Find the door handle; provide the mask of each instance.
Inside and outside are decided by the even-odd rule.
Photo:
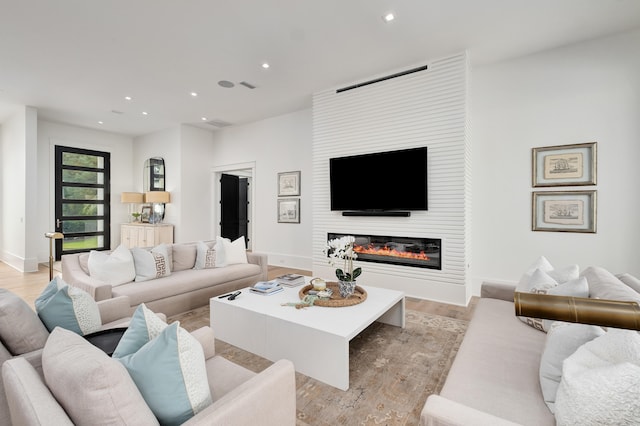
[[[56,227],[58,230],[61,226],[61,221],[60,219],[56,219]]]

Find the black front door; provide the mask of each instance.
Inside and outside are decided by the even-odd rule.
[[[56,241],[56,260],[60,260],[62,254],[74,253],[106,249],[110,248],[110,154],[106,152],[95,151],[61,146],[55,146],[55,231],[64,233],[64,238]]]

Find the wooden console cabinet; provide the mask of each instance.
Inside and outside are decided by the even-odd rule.
[[[173,244],[174,226],[169,224],[157,224],[135,223],[121,224],[121,244],[128,248],[137,247],[152,247],[162,243]]]

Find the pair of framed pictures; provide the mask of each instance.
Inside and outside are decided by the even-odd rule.
[[[291,197],[300,196],[301,193],[300,184],[301,171],[292,171],[290,172],[286,172],[278,173],[278,197]],[[277,201],[278,206],[277,207],[278,223],[300,223],[300,198],[279,198]]]
[[[596,168],[597,142],[590,143],[532,148],[532,187],[542,187],[597,185]],[[533,191],[532,196],[532,231],[577,232],[596,233],[596,190],[577,191]]]

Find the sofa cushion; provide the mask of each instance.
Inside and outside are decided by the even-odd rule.
[[[58,275],[47,285],[39,297],[35,301],[36,310],[39,317],[50,332],[57,326],[70,330],[81,335],[92,333],[101,329],[102,323],[98,306],[94,299],[86,292],[78,288],[68,286]]]
[[[119,245],[116,249],[109,253],[102,251],[91,250],[88,260],[89,275],[93,278],[114,286],[133,281],[135,277],[135,273],[134,260],[130,250],[123,245]]]
[[[90,269],[89,271],[88,261],[90,254],[91,253],[80,253],[78,256],[78,262],[82,270],[88,275],[90,275]]]
[[[632,275],[628,273],[624,273],[622,274],[617,274],[616,277],[617,278],[625,284],[637,292],[640,293],[640,279],[639,279]]]
[[[143,346],[137,352],[118,359],[126,367],[148,405],[163,425],[178,425],[183,423],[212,403],[208,382],[203,349],[199,342],[185,330],[179,326],[177,321],[168,326],[156,337]]]
[[[113,358],[119,358],[136,352],[145,344],[160,334],[163,329],[168,325],[153,312],[142,302],[136,309],[131,319],[130,324],[118,343],[112,355]]]
[[[601,267],[588,267],[580,274],[587,279],[589,287],[589,297],[596,298],[613,300],[634,301],[640,303],[640,294],[635,291],[618,279],[609,271]]]
[[[610,425],[637,424],[640,414],[640,335],[636,331],[615,329],[609,329],[605,334],[583,345],[564,361],[561,382],[558,388],[556,400],[556,418],[558,426],[569,425]]]
[[[43,350],[42,357],[42,365],[45,382],[55,397],[75,424],[150,425],[158,425],[157,420],[145,402],[126,369],[119,363],[78,335],[67,330],[56,328],[51,334]]]
[[[513,302],[494,299],[480,298],[461,345],[440,394],[445,398],[520,424],[543,425],[554,425],[554,418],[544,401],[540,388],[539,373],[540,361],[546,335],[526,325],[515,318]]]
[[[131,251],[133,255],[135,268],[135,281],[140,282],[163,277],[171,275],[170,262],[167,247],[165,244],[161,244],[149,250],[137,247],[132,248]]]
[[[19,355],[39,349],[43,347],[49,335],[49,333],[36,313],[29,306],[25,301],[13,293],[5,289],[0,289],[0,340],[13,355]]]
[[[183,243],[181,244],[173,244],[172,247],[173,256],[172,263],[172,272],[176,272],[193,268],[195,264],[196,258],[196,243]]]
[[[555,403],[557,390],[562,376],[562,364],[566,358],[573,354],[580,346],[606,333],[601,327],[592,325],[555,321],[548,331],[543,352],[540,363],[539,377],[544,399],[551,412],[555,412]]]
[[[216,267],[216,250],[212,245],[199,241],[196,245],[196,259],[194,269],[210,269]]]

